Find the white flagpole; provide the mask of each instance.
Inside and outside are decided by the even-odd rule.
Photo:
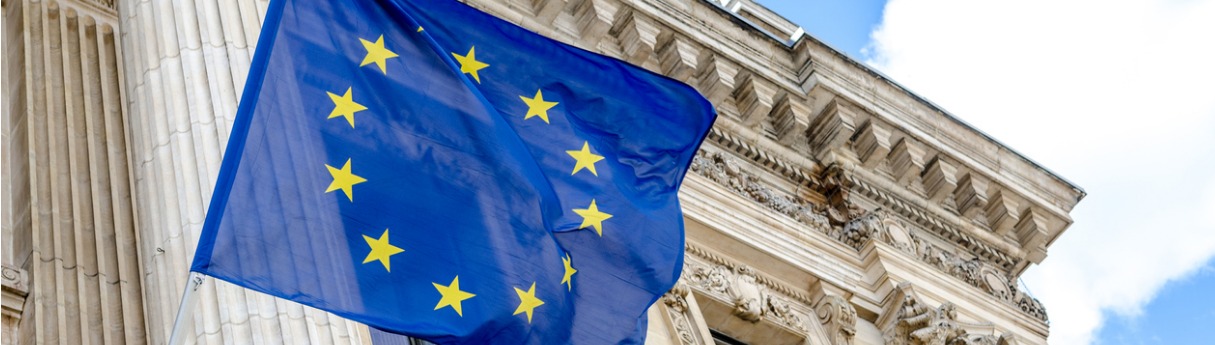
[[[186,285],[172,329],[168,345],[178,345],[183,343],[184,339],[187,335],[183,334],[187,326],[193,322],[198,296],[198,290],[202,284],[205,276],[199,273],[191,272]]]

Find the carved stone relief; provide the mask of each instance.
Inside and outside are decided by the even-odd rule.
[[[931,308],[920,300],[913,293],[906,294],[897,315],[898,320],[895,326],[894,335],[887,343],[891,345],[1004,345],[1015,344],[1012,334],[996,335],[971,334],[964,328],[965,324],[957,320],[957,312],[956,307],[952,302],[947,302],[936,308]]]
[[[896,248],[903,251],[915,255],[919,251],[913,237],[905,225],[898,221],[887,218],[881,222],[885,229],[882,239],[885,242],[890,244]]]
[[[883,226],[879,212],[869,212],[854,218],[853,218],[844,225],[842,233],[837,239],[858,250],[872,238],[883,236]]]
[[[9,344],[15,344],[20,342],[19,328],[23,321],[22,317],[29,292],[28,280],[29,276],[26,271],[16,267],[6,265],[2,266],[2,308],[0,308],[0,325],[2,330],[0,338],[0,343]]]
[[[770,209],[790,217],[819,231],[826,232],[831,226],[827,216],[815,209],[813,205],[803,200],[782,195],[759,183],[755,176],[742,170],[738,162],[718,154],[706,156],[702,150],[694,158],[691,166],[691,170],[721,185],[728,187],[736,193],[746,196]]]
[[[704,339],[701,339],[700,333],[694,325],[690,312],[690,308],[687,299],[690,289],[685,283],[680,282],[670,291],[665,294],[662,299],[665,305],[668,306],[667,311],[671,319],[674,326],[674,331],[681,344],[686,345],[694,345],[705,344]]]
[[[755,322],[761,321],[767,309],[765,304],[768,293],[757,283],[754,271],[748,267],[744,266],[736,266],[734,270],[734,283],[726,290],[733,299],[734,307],[734,315],[746,321]]]
[[[922,226],[925,231],[932,231],[946,238],[951,238],[999,266],[1007,269],[1016,266],[1018,260],[1011,258],[998,249],[988,245],[929,213],[891,195],[853,175],[846,175],[844,179],[857,191],[864,195],[877,201],[886,206],[889,211],[907,218]]]
[[[755,201],[808,227],[859,251],[869,240],[878,239],[946,273],[986,292],[1036,318],[1047,320],[1045,309],[1039,301],[1019,291],[1014,282],[996,266],[975,257],[964,258],[950,251],[938,247],[920,239],[907,225],[881,209],[870,211],[860,209],[849,203],[842,203],[839,207],[819,206],[798,198],[785,195],[762,184],[756,176],[744,170],[743,165],[730,156],[719,153],[707,153],[702,150],[695,156],[691,167],[692,171]],[[821,185],[829,186],[847,183],[850,179],[840,177],[840,169],[830,169],[823,176]],[[848,188],[824,187],[823,193],[833,199]],[[742,305],[738,313],[749,318],[754,318],[754,305]],[[721,285],[714,280],[731,272],[718,272],[706,277],[712,284]]]
[[[809,311],[799,310],[802,308],[796,308],[794,303],[788,300],[778,296],[770,294],[766,299],[765,310],[766,315],[789,327],[805,332],[807,329],[801,315],[808,315]]]
[[[812,313],[811,307],[802,303],[792,301],[789,297],[775,292],[769,285],[762,282],[753,269],[742,265],[733,265],[733,268],[723,265],[702,264],[685,260],[685,276],[689,285],[707,294],[732,305],[733,316],[754,323],[769,320],[803,334],[809,331],[804,318]]]
[[[976,258],[964,259],[955,254],[920,240],[912,235],[913,239],[922,250],[918,254],[921,260],[969,284],[985,291],[999,300],[1017,307],[1021,311],[1029,315],[1044,321],[1048,320],[1045,309],[1041,302],[1018,289],[1015,280],[1009,278],[1007,274]]]
[[[698,287],[704,292],[730,302],[734,308],[734,315],[753,323],[762,321],[766,318],[802,333],[810,332],[802,316],[810,314],[809,307],[791,302],[786,298],[774,293],[763,284],[759,284],[752,268],[740,265],[733,268],[722,266],[704,266],[693,264],[688,271],[689,283]]]
[[[840,296],[832,295],[826,295],[820,303],[817,310],[817,316],[825,327],[830,337],[833,345],[851,345],[856,332],[857,313],[853,305]]]

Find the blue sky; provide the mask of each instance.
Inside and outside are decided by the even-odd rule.
[[[874,68],[1083,188],[1090,194],[1071,214],[1075,223],[1051,248],[1048,258],[1022,275],[1028,288],[1046,304],[1051,320],[1051,344],[1213,344],[1210,330],[1215,324],[1215,133],[1215,38],[1215,0],[889,0],[757,0],[804,28],[813,36]]]
[[[870,41],[870,33],[882,18],[882,10],[886,2],[885,0],[767,0],[758,2],[801,26],[817,38],[854,58],[863,59],[867,57],[860,53]]]
[[[1215,324],[1215,298],[1211,298],[1215,291],[1215,260],[1213,260],[1189,278],[1167,284],[1160,292],[1144,309],[1142,314],[1137,316],[1125,316],[1112,313],[1108,314],[1105,326],[1101,328],[1097,338],[1097,343],[1107,345],[1158,344],[1208,344],[1213,343],[1211,331]]]

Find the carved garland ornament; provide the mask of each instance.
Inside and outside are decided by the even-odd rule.
[[[758,178],[743,169],[737,161],[720,153],[707,153],[702,150],[694,157],[691,167],[692,171],[757,202],[776,212],[789,217],[848,246],[858,250],[870,240],[877,239],[907,253],[940,270],[988,293],[1030,315],[1044,321],[1048,319],[1045,310],[1039,301],[1020,291],[1014,281],[997,269],[977,258],[963,258],[920,239],[903,224],[881,210],[872,211],[850,210],[846,217],[833,208],[816,206],[804,200],[784,195],[760,183]],[[726,282],[716,281],[714,276],[706,275],[706,289],[714,288],[723,289]]]

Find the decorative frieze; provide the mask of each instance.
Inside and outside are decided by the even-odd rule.
[[[821,181],[814,173],[775,156],[727,132],[715,127],[710,130],[707,141],[718,143],[722,148],[731,150],[780,175],[798,185],[817,189],[821,187]]]
[[[794,219],[808,226],[812,229],[825,233],[830,231],[831,227],[829,220],[822,212],[816,211],[813,205],[805,201],[779,193],[760,183],[754,175],[743,171],[741,166],[735,161],[720,154],[705,155],[703,150],[692,159],[691,170],[735,192],[748,197],[772,210]]]
[[[1015,307],[1025,313],[1046,322],[1047,318],[1045,308],[1038,300],[1019,290],[1014,279],[1010,279],[1007,274],[976,258],[963,258],[958,255],[918,239],[913,236],[913,240],[919,250],[917,255],[920,260],[929,264],[946,273],[986,292],[998,300]]]
[[[972,250],[978,255],[990,260],[1000,267],[1007,268],[1013,267],[1017,262],[1001,251],[986,244],[963,232],[953,225],[947,223],[934,215],[930,212],[881,190],[871,184],[852,175],[847,175],[846,178],[856,191],[878,202],[888,208],[891,212],[901,215],[925,228],[933,231],[947,239],[951,239]]]

